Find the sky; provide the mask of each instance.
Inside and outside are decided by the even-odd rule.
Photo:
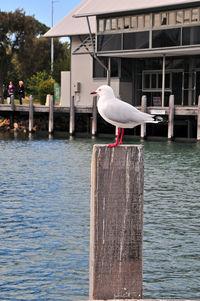
[[[3,11],[7,12],[14,11],[17,9],[22,9],[25,11],[26,15],[30,15],[35,17],[35,19],[49,27],[51,27],[51,23],[52,23],[51,19],[52,11],[52,1],[53,1],[53,22],[54,26],[56,24],[62,19],[72,10],[79,4],[83,1],[81,0],[4,0],[0,0],[0,10]]]

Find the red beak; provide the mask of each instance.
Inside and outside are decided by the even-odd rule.
[[[93,94],[93,95],[98,93],[95,91],[94,91],[89,94]]]

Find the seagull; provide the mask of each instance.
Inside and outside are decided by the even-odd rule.
[[[118,145],[122,144],[122,141],[124,133],[124,128],[133,128],[139,125],[147,123],[157,123],[163,120],[161,117],[157,117],[140,111],[131,105],[115,97],[113,90],[110,86],[106,85],[101,85],[103,86],[98,87],[96,91],[91,92],[91,94],[96,95],[96,93],[99,97],[97,105],[98,111],[102,118],[109,123],[117,127],[118,127],[118,133],[116,141],[114,144],[109,144],[108,147],[114,147]],[[119,137],[121,132],[121,138]]]

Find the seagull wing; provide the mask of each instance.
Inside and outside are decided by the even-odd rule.
[[[146,122],[151,122],[154,120],[152,116],[148,114],[142,112],[136,109],[136,108],[129,104],[116,98],[112,99],[110,99],[106,101],[106,102],[103,106],[103,113],[106,118],[114,122],[116,122],[124,124],[138,123],[138,124]]]

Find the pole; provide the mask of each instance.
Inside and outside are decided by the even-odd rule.
[[[33,99],[32,95],[30,95],[29,106],[29,132],[32,132],[33,128]]]
[[[162,107],[164,107],[164,103],[165,89],[165,53],[163,56],[163,63],[162,78]]]

